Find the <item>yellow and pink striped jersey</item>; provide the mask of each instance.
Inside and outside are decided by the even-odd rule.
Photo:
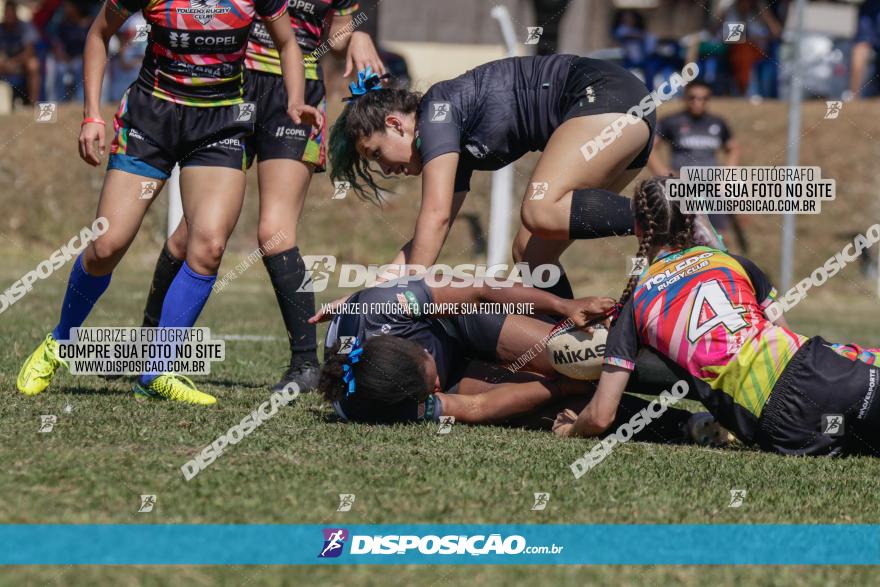
[[[108,9],[125,16],[141,10],[150,28],[147,50],[137,83],[157,98],[191,106],[224,106],[242,103],[244,80],[243,76],[245,51],[251,24],[257,16],[270,21],[283,16],[287,6],[285,0],[108,0]]]
[[[303,55],[306,79],[318,80],[322,77],[318,62],[320,55],[317,50],[321,39],[329,29],[334,16],[347,16],[359,10],[358,0],[288,0],[288,13],[295,36]],[[280,57],[264,24],[258,19],[253,25],[248,42],[245,65],[249,69],[281,76]]]
[[[683,250],[662,252],[642,274],[630,300],[626,303],[612,329],[606,349],[605,363],[633,370],[639,346],[650,346],[671,359],[698,380],[698,393],[703,401],[723,424],[748,436],[752,432],[773,387],[791,358],[808,339],[770,322],[762,311],[776,298],[776,292],[765,275],[750,260],[705,247],[695,247]]]

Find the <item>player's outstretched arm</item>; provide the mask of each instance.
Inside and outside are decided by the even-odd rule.
[[[604,433],[614,422],[620,402],[630,376],[630,371],[619,367],[605,365],[596,392],[587,406],[575,417],[571,409],[559,414],[553,428],[554,433],[562,437],[573,436],[592,437]]]
[[[553,381],[531,381],[522,383],[510,383],[500,384],[483,393],[471,395],[436,393],[442,404],[442,412],[444,416],[453,416],[459,422],[475,424],[496,422],[534,410],[549,400],[562,395]]]
[[[460,154],[453,152],[441,155],[431,160],[424,166],[422,174],[422,200],[413,239],[403,246],[393,261],[393,265],[411,265],[429,267],[435,263],[445,242],[452,224],[464,202],[467,192],[454,192],[455,176]]]
[[[534,287],[524,287],[521,283],[504,281],[497,284],[501,287],[494,287],[488,284],[468,287],[456,287],[452,284],[430,288],[436,308],[453,308],[458,305],[484,302],[506,304],[532,304],[536,313],[561,315],[569,318],[578,328],[587,328],[588,324],[600,319],[607,319],[608,314],[615,307],[615,300],[607,297],[586,297],[573,300],[568,300]]]

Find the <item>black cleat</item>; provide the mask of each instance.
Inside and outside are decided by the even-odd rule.
[[[294,383],[298,385],[301,392],[306,393],[313,391],[317,388],[320,372],[320,367],[311,363],[306,362],[295,366],[290,366],[279,381],[270,388],[272,392],[281,392],[289,383]]]

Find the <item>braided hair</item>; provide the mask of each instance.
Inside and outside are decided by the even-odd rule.
[[[632,203],[635,220],[642,232],[636,257],[646,258],[651,250],[660,247],[671,247],[677,249],[684,249],[694,246],[694,214],[682,214],[677,204],[666,197],[665,192],[666,177],[653,177],[638,183]],[[639,275],[632,275],[619,300],[621,307],[630,298],[639,280]]]

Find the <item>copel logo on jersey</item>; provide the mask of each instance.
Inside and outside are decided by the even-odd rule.
[[[274,43],[271,36],[262,21],[255,20],[251,30],[250,35],[258,40],[260,44],[270,47],[274,47]]]
[[[190,48],[190,34],[185,32],[181,33],[173,32],[169,32],[169,43],[172,48]]]
[[[181,48],[189,47],[191,43],[198,47],[212,47],[216,48],[229,47],[236,47],[240,44],[235,35],[194,35],[190,41],[190,33],[181,33],[178,35],[172,32],[171,36],[172,46],[174,46],[176,36],[179,41]]]
[[[231,11],[231,7],[227,6],[219,6],[221,0],[189,0],[190,8],[177,8],[176,11],[181,14],[187,14],[192,16],[195,20],[203,25],[207,24],[216,16],[226,14]]]
[[[315,15],[315,4],[312,2],[304,0],[288,0],[288,6],[290,10]]]
[[[217,31],[183,31],[170,29],[156,25],[153,29],[155,41],[179,53],[211,54],[222,53],[233,53],[244,47],[250,27]]]
[[[345,543],[349,536],[349,532],[345,529],[339,528],[325,528],[323,531],[324,540],[322,549],[318,556],[320,558],[332,558],[339,557],[343,551]]]

